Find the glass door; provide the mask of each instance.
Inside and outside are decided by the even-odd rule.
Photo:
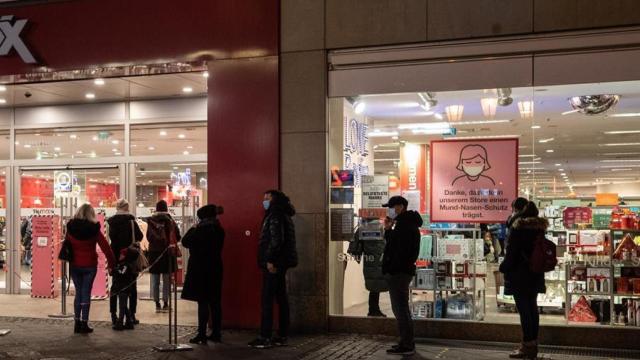
[[[100,223],[104,225],[106,220],[115,213],[115,204],[121,196],[121,172],[119,166],[96,168],[43,168],[37,169],[21,168],[19,172],[20,194],[19,229],[18,236],[20,251],[19,262],[15,274],[20,284],[20,292],[28,293],[36,297],[53,297],[54,289],[59,288],[60,274],[60,265],[57,259],[60,244],[64,237],[67,223],[74,215],[79,206],[86,203],[91,204],[95,209]]]

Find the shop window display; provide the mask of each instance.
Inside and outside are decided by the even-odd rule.
[[[504,294],[504,279],[498,268],[505,251],[506,220],[511,211],[510,202],[520,195],[537,203],[550,224],[546,237],[556,244],[558,266],[545,274],[547,292],[538,296],[542,324],[592,324],[638,326],[640,259],[640,215],[640,160],[640,129],[637,125],[640,108],[639,81],[553,86],[541,88],[509,88],[438,92],[361,95],[345,98],[332,98],[329,102],[329,170],[332,180],[330,192],[330,315],[365,316],[371,313],[365,253],[352,257],[353,239],[382,240],[381,220],[387,215],[381,205],[389,196],[402,195],[409,200],[409,208],[420,212],[424,219],[417,274],[412,287],[412,303],[415,319],[442,318],[518,323],[513,297]],[[391,314],[388,296],[382,291],[377,302],[382,313]],[[445,175],[450,181],[443,185],[441,161],[452,161],[455,154],[456,164]],[[488,144],[512,140],[511,147],[493,151]],[[438,152],[434,145],[459,143],[459,148]],[[460,218],[446,217],[455,212]]]

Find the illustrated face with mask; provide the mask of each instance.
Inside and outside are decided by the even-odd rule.
[[[476,177],[482,174],[485,168],[486,162],[481,156],[477,156],[471,159],[464,159],[462,162],[462,169],[467,176],[471,177]]]

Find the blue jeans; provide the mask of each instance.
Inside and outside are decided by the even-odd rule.
[[[75,286],[74,313],[75,320],[88,321],[90,308],[91,296],[91,292],[94,280],[97,272],[97,268],[77,268],[71,267],[70,274]]]
[[[157,274],[151,273],[151,282],[154,302],[159,303],[160,299],[160,281],[162,278],[162,299],[164,303],[168,302],[169,294],[170,291],[171,275],[170,273]]]

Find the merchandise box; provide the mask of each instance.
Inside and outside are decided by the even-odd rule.
[[[451,289],[453,288],[452,277],[448,276],[437,276],[436,281],[437,279],[437,288],[440,289]]]
[[[452,262],[450,261],[440,261],[435,264],[436,272],[439,275],[451,275],[452,271]]]
[[[587,275],[586,267],[584,266],[573,266],[575,267],[571,267],[570,278],[571,280],[580,281],[586,281]]]
[[[476,255],[475,258],[479,259],[483,258],[484,250],[484,243],[483,239],[445,239],[437,242],[437,256],[440,258],[458,261],[462,262],[462,261],[474,259],[474,250]],[[475,241],[475,250],[473,247]]]
[[[616,283],[615,292],[618,294],[631,294],[633,291],[632,285],[632,281],[631,283],[632,278],[626,277],[621,277],[616,279]]]
[[[469,263],[465,262],[455,262],[453,265],[453,275],[468,275],[469,273]]]
[[[433,290],[435,287],[435,271],[432,269],[419,269],[416,271],[415,286],[416,289],[429,290]]]
[[[585,281],[568,280],[567,284],[567,288],[569,293],[582,293],[586,292],[587,286],[586,281]]]
[[[431,301],[419,301],[413,303],[413,316],[416,318],[434,318],[434,303]]]

